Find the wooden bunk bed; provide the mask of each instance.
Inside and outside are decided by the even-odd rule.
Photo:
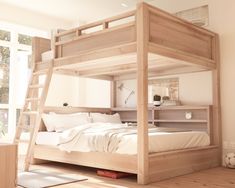
[[[38,110],[38,116],[34,118],[35,126],[28,152],[28,157],[34,154],[34,158],[39,159],[63,162],[100,168],[115,170],[137,174],[139,183],[144,184],[220,165],[221,161],[221,134],[220,111],[219,80],[219,47],[217,34],[184,21],[145,3],[139,3],[136,10],[114,17],[66,31],[57,33],[52,41],[36,37],[33,40],[33,49],[34,75],[39,75],[48,69],[45,89],[42,93],[40,107],[35,101],[38,97],[38,89],[30,95],[31,99],[31,111]],[[201,120],[210,135],[211,145],[204,147],[157,153],[148,153],[148,134],[149,110],[154,111],[158,109],[148,109],[148,78],[167,75],[203,71],[213,71],[213,106],[162,108],[157,110],[203,110],[205,119]],[[138,155],[127,155],[93,152],[75,152],[67,153],[51,147],[35,145],[36,134],[38,130],[44,129],[41,120],[41,113],[50,111],[64,113],[79,112],[83,111],[90,112],[102,112],[107,113],[118,112],[125,114],[135,111],[138,131]],[[52,108],[44,107],[45,100],[51,77],[52,72],[62,74],[108,80],[112,82],[112,95],[111,100],[112,108],[108,109],[84,108]],[[124,109],[116,108],[115,101],[115,83],[119,80],[137,78],[137,109]],[[53,60],[42,61],[41,54],[51,49],[54,54]],[[38,79],[33,79],[31,89],[38,85]],[[19,141],[20,131],[17,131],[15,142]],[[191,120],[191,125],[199,120]],[[29,164],[29,158],[26,161],[28,170]],[[182,120],[170,120],[177,123]]]

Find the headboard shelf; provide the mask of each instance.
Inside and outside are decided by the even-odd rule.
[[[204,110],[202,109],[206,110],[211,106],[209,105],[181,105],[177,106],[161,106],[157,107],[153,106],[148,107],[149,110],[187,110],[185,109],[190,110]],[[134,111],[138,110],[134,107],[114,107],[116,108],[111,108],[112,111],[117,111],[115,112],[122,111]]]
[[[137,109],[133,107],[134,108],[124,107],[114,107],[116,108],[111,108],[111,110],[116,112],[121,111],[136,111]]]
[[[156,119],[158,120],[153,120],[153,122],[157,122],[162,123],[166,122],[167,123],[172,123],[170,122],[175,123],[206,123],[209,121],[205,120],[177,120],[173,119],[169,120],[161,119]]]
[[[213,106],[207,105],[200,105],[196,106],[192,105],[185,106],[171,106],[149,107],[148,110],[148,122],[158,126],[161,127],[170,127],[187,129],[203,131],[207,132],[209,135],[211,132],[210,128],[211,124],[211,107]],[[122,121],[125,122],[137,122],[137,112],[136,108],[131,108],[119,107],[117,108],[113,108],[111,109],[113,113],[119,113]]]
[[[209,107],[209,105],[198,105],[200,106],[196,105],[181,105],[179,106],[166,106],[152,107],[152,109],[157,110],[204,110],[202,109],[207,110]]]

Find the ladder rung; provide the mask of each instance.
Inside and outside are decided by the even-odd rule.
[[[46,74],[48,72],[45,70],[40,70],[42,71],[33,72],[33,76]]]
[[[28,88],[33,89],[43,88],[45,86],[42,84],[37,84],[33,85],[28,86],[30,87]]]
[[[21,125],[16,126],[21,129],[31,131],[33,129],[32,126],[33,125],[26,125],[28,126]]]
[[[29,143],[30,140],[22,139],[15,139],[15,142],[20,143]]]
[[[38,113],[38,111],[26,111],[22,112],[24,115],[37,115]]]
[[[27,98],[26,101],[39,101],[41,99],[39,98]]]

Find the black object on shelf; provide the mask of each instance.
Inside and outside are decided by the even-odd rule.
[[[154,95],[153,100],[153,105],[156,106],[160,106],[161,104],[161,96],[157,95]]]
[[[66,107],[68,106],[68,103],[63,103],[63,106]]]

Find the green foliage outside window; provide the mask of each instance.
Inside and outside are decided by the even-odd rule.
[[[3,64],[1,63],[9,64],[10,62],[10,51],[9,47],[0,46],[0,63]]]
[[[10,41],[11,38],[10,33],[9,31],[1,30],[0,31],[0,40],[6,41]]]
[[[5,135],[7,133],[8,121],[8,110],[6,109],[1,109],[0,112],[0,137]]]
[[[31,37],[27,35],[19,34],[18,37],[18,42],[21,44],[27,45],[31,45],[32,43],[32,37]]]

